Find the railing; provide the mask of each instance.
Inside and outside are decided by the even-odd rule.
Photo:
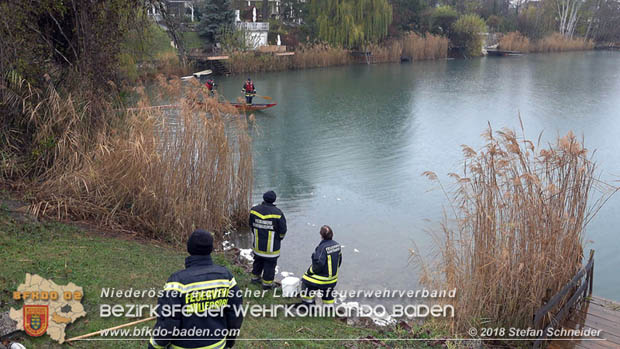
[[[535,313],[533,323],[535,329],[540,329],[550,312],[560,304],[563,299],[570,297],[568,300],[554,316],[552,313],[550,320],[543,329],[542,334],[533,343],[533,348],[540,348],[547,337],[547,331],[549,327],[556,327],[561,326],[568,313],[573,309],[575,305],[581,298],[585,298],[592,295],[593,281],[594,255],[594,250],[590,250],[589,262],[575,275],[571,281],[567,284],[554,296],[547,302]],[[585,280],[581,280],[585,277]]]
[[[267,22],[237,22],[236,25],[238,29],[248,31],[269,31],[269,23]]]

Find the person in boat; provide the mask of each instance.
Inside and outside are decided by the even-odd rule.
[[[301,306],[306,306],[313,305],[315,296],[320,296],[324,305],[334,304],[334,297],[332,293],[338,281],[338,272],[342,263],[342,258],[341,245],[333,239],[333,230],[328,225],[324,225],[320,229],[321,242],[319,243],[311,257],[312,264],[304,274],[302,280],[301,295],[302,301]]]
[[[248,78],[243,87],[241,91],[245,93],[246,103],[247,104],[252,104],[252,100],[253,98],[256,94],[256,90],[251,78]]]
[[[236,337],[243,321],[243,315],[240,310],[242,306],[242,295],[232,273],[225,267],[214,263],[211,256],[213,249],[213,235],[205,230],[196,230],[190,236],[187,243],[187,250],[190,255],[185,260],[185,268],[172,274],[168,279],[158,300],[158,306],[156,310],[157,320],[148,345],[148,349],[179,348],[229,348],[234,346]],[[196,334],[180,335],[170,335],[175,332],[188,333],[192,331]],[[202,330],[202,334],[197,333],[197,329]]]
[[[276,198],[276,193],[273,191],[264,192],[262,203],[251,208],[249,219],[249,226],[254,235],[253,249],[254,259],[252,273],[252,283],[261,283],[264,290],[272,289],[275,275],[275,270],[280,252],[281,242],[284,238],[287,231],[286,219],[282,211],[274,205]]]
[[[208,79],[205,84],[209,92],[209,94],[212,98],[214,96],[216,88],[216,85],[213,79]]]

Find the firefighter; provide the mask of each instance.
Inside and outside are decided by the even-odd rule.
[[[228,269],[222,266],[214,264],[210,255],[213,249],[213,237],[209,232],[202,230],[196,230],[191,235],[187,243],[187,249],[190,255],[185,261],[185,268],[171,275],[164,287],[164,293],[158,298],[157,321],[153,330],[154,335],[149,342],[149,349],[170,348],[229,348],[234,345],[237,332],[241,327],[243,317],[241,313],[236,314],[235,310],[240,308],[242,304],[242,298],[234,277]],[[174,334],[194,331],[191,335]],[[200,330],[203,334],[196,334]]]
[[[243,87],[241,91],[245,93],[246,103],[246,104],[251,105],[253,97],[256,95],[256,90],[251,78],[248,78]]]
[[[276,193],[272,191],[267,191],[263,196],[263,202],[259,205],[252,207],[249,218],[249,225],[254,237],[253,246],[254,259],[252,273],[252,283],[262,283],[263,289],[269,289],[273,288],[273,282],[275,275],[275,270],[280,252],[281,241],[283,240],[287,231],[286,220],[282,211],[274,205],[276,198]]]
[[[312,255],[312,264],[303,276],[301,293],[302,299],[302,305],[310,305],[314,304],[314,295],[320,295],[324,304],[334,304],[334,298],[332,293],[338,280],[338,272],[342,263],[342,256],[341,247],[339,243],[333,240],[333,231],[329,226],[325,225],[320,228],[321,241]]]
[[[205,84],[209,92],[209,94],[212,98],[214,96],[216,88],[216,85],[213,79],[208,79]]]

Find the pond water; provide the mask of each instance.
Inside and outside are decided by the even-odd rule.
[[[277,205],[285,212],[289,227],[279,262],[280,271],[289,271],[298,276],[310,265],[310,255],[319,241],[319,227],[326,223],[333,228],[336,240],[345,246],[339,285],[344,289],[407,289],[419,287],[417,266],[409,262],[411,248],[423,253],[431,251],[433,244],[428,231],[438,229],[446,199],[421,173],[428,170],[436,172],[444,183],[450,183],[446,173],[459,171],[462,163],[461,143],[478,149],[483,143],[481,136],[489,121],[495,130],[503,127],[518,128],[520,113],[528,138],[536,140],[542,130],[544,139],[549,140],[570,130],[585,138],[587,148],[595,150],[602,179],[612,182],[620,179],[620,53],[593,51],[560,54],[534,54],[515,57],[417,62],[409,64],[360,65],[277,73],[251,74],[259,94],[270,96],[278,103],[277,107],[256,114],[256,127],[254,131],[255,202],[259,202],[264,191],[274,189],[278,196]],[[594,292],[599,296],[620,301],[620,239],[620,195],[616,195],[604,207],[587,229],[588,248],[596,249]],[[239,96],[245,75],[217,79],[220,93],[232,100]],[[250,247],[248,234],[241,237],[238,243]],[[257,97],[255,103],[265,102]]]

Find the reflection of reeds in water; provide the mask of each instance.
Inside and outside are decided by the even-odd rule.
[[[147,107],[151,104],[144,93],[137,109],[133,109],[124,115],[122,126],[108,132],[102,132],[92,139],[81,133],[76,133],[57,149],[63,154],[57,165],[48,173],[37,194],[39,203],[35,207],[36,213],[90,220],[113,227],[144,232],[153,237],[180,243],[194,228],[204,228],[219,232],[246,220],[251,197],[252,179],[252,154],[246,119],[238,116],[235,108],[218,102],[213,98],[208,98],[205,90],[196,83],[191,88],[185,89],[174,128],[165,121],[163,110]],[[180,81],[160,78],[161,89],[167,96],[179,96]]]
[[[439,246],[439,257],[431,264],[423,263],[423,281],[427,286],[458,290],[457,299],[451,301],[456,311],[451,323],[454,332],[463,333],[472,326],[495,327],[502,326],[524,328],[531,326],[532,318],[548,291],[553,295],[570,280],[583,263],[584,227],[612,192],[610,187],[593,204],[588,202],[593,188],[605,188],[595,177],[595,165],[588,156],[587,151],[571,132],[558,140],[556,144],[543,149],[528,140],[518,138],[513,131],[505,130],[493,133],[490,128],[484,134],[488,144],[479,152],[463,145],[465,164],[463,175],[451,174],[456,183],[456,190],[449,197],[451,213],[456,220],[443,222],[441,233],[436,235]],[[430,178],[437,181],[437,176],[431,172],[424,172]]]

